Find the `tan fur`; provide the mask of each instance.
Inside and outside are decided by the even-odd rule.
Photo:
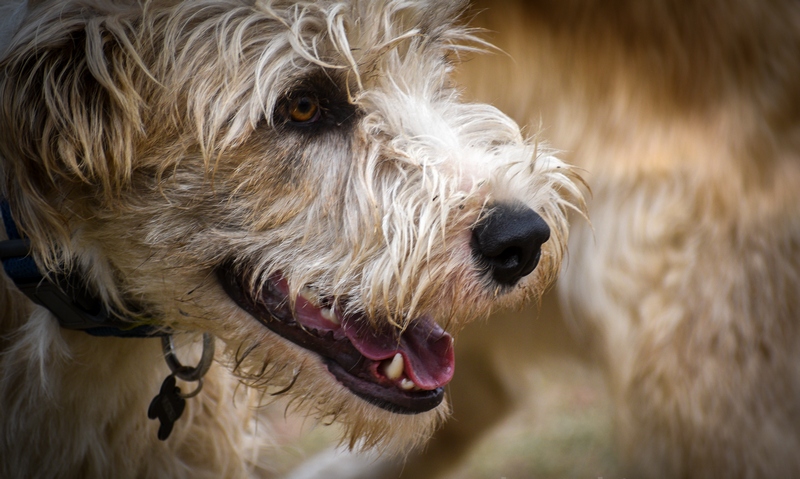
[[[463,6],[450,2],[348,1],[295,2],[230,0],[119,2],[77,0],[33,5],[0,59],[0,146],[2,191],[21,230],[30,238],[38,267],[47,273],[80,271],[87,286],[127,319],[173,330],[190,344],[200,331],[215,334],[223,350],[167,442],[156,441],[157,424],[146,418],[147,405],[168,373],[157,339],[107,339],[61,329],[46,309],[32,305],[3,274],[0,373],[0,475],[79,477],[234,477],[266,473],[261,449],[268,446],[268,429],[258,424],[254,406],[278,393],[289,395],[292,410],[344,424],[344,443],[400,453],[425,440],[447,413],[447,403],[417,415],[395,415],[356,397],[334,379],[318,356],[271,332],[234,303],[216,281],[215,270],[229,261],[258,295],[277,271],[289,282],[291,302],[304,286],[345,305],[345,314],[364,314],[363,329],[390,325],[401,331],[426,314],[451,331],[502,306],[537,298],[559,270],[567,239],[566,211],[583,207],[578,176],[535,139],[525,140],[514,122],[490,105],[462,103],[448,76],[461,57],[486,47],[457,21]],[[476,264],[471,247],[471,229],[498,201],[519,202],[540,213],[552,232],[536,271],[512,288],[496,286]],[[320,83],[343,103],[329,107],[354,112],[313,135],[290,129],[279,117],[290,94]]]
[[[466,64],[461,77],[471,97],[498,104],[519,122],[540,125],[565,158],[584,169],[594,197],[588,202],[592,225],[573,229],[566,272],[558,284],[562,303],[584,340],[591,343],[606,376],[615,404],[619,451],[628,477],[711,477],[748,478],[795,477],[800,475],[800,331],[800,82],[800,10],[793,1],[574,1],[478,2],[476,24],[490,30],[487,38],[509,54],[478,58]],[[452,387],[474,375],[490,385],[506,373],[462,368]],[[470,424],[481,409],[467,407],[461,416],[455,404],[456,422]],[[447,442],[431,451],[436,468]],[[463,434],[457,452],[461,454],[470,442]],[[416,463],[405,470],[426,470]]]

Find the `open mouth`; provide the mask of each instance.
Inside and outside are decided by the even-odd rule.
[[[357,315],[342,315],[330,298],[322,298],[310,288],[304,288],[295,299],[294,309],[290,306],[288,282],[278,273],[270,277],[260,292],[256,293],[229,263],[217,270],[218,277],[224,289],[234,302],[273,332],[302,347],[319,355],[334,377],[357,396],[381,408],[400,414],[417,414],[434,408],[441,403],[444,395],[443,386],[449,382],[454,372],[453,338],[427,316],[415,318],[401,335],[394,327],[376,331],[365,317]]]

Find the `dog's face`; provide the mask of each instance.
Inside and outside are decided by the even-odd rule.
[[[355,1],[249,2],[214,0],[165,5],[84,7],[61,3],[22,29],[2,66],[0,135],[5,191],[43,266],[79,267],[107,303],[178,331],[210,331],[229,346],[223,361],[248,382],[270,393],[283,391],[312,413],[341,419],[353,439],[402,445],[422,439],[445,410],[443,388],[454,373],[452,330],[504,303],[513,304],[540,294],[558,270],[566,234],[565,209],[580,197],[569,168],[524,140],[516,124],[489,105],[462,104],[447,77],[457,58],[479,43],[454,23],[461,7],[448,2]]]

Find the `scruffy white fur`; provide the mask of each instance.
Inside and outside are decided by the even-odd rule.
[[[573,171],[532,140],[525,140],[514,122],[489,105],[462,103],[448,76],[460,57],[485,46],[456,22],[463,7],[450,2],[352,1],[287,2],[226,0],[117,2],[80,0],[31,5],[0,59],[0,178],[16,223],[30,239],[37,264],[43,272],[80,272],[88,287],[124,317],[187,335],[184,343],[207,331],[219,339],[217,359],[167,441],[156,440],[157,423],[146,418],[147,406],[168,373],[158,339],[104,339],[60,328],[50,313],[28,300],[2,275],[0,330],[0,477],[238,477],[266,472],[259,450],[266,444],[268,429],[256,426],[254,406],[275,392],[288,394],[292,410],[344,424],[345,441],[396,453],[425,440],[447,412],[447,403],[417,415],[395,415],[356,397],[334,379],[318,356],[271,332],[227,297],[215,274],[223,263],[233,263],[258,295],[277,271],[288,281],[291,299],[306,285],[345,305],[345,314],[364,314],[363,328],[409,328],[412,319],[426,314],[450,331],[499,307],[538,297],[558,271],[567,238],[566,209],[582,207]],[[474,261],[471,229],[494,204],[516,202],[540,213],[552,231],[537,269],[514,287],[498,287]],[[301,130],[285,123],[286,101],[294,92],[310,90],[332,100],[324,112],[331,120],[316,130]]]

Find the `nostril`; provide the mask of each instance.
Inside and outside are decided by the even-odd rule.
[[[541,246],[549,239],[550,231],[545,221],[537,213],[523,205],[513,204],[498,204],[488,214],[478,222],[473,229],[472,248],[479,267],[490,272],[493,279],[500,284],[512,286],[535,269],[541,256]]]
[[[492,262],[503,267],[510,268],[517,267],[523,260],[524,253],[522,249],[514,246],[511,246],[501,251],[497,256],[490,258]]]

